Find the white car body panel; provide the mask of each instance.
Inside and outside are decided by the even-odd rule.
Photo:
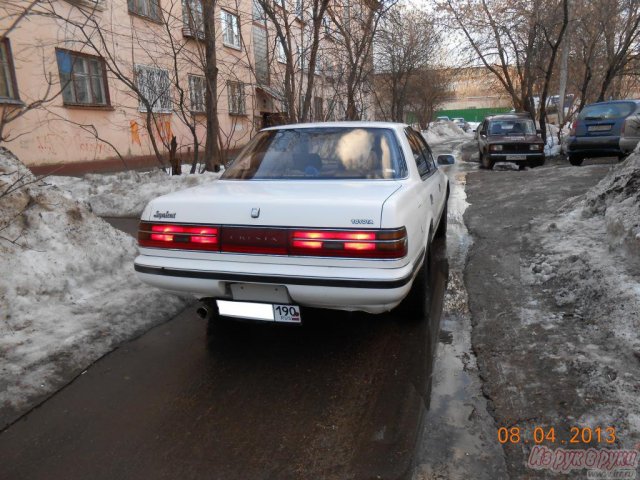
[[[163,196],[150,202],[142,214],[142,220],[160,223],[349,229],[386,229],[406,227],[409,251],[405,257],[398,259],[380,259],[296,256],[177,250],[141,247],[135,263],[137,273],[141,281],[165,290],[192,294],[199,298],[234,299],[232,284],[284,286],[292,304],[314,307],[374,313],[389,311],[400,303],[408,293],[425,256],[426,250],[444,209],[448,188],[446,175],[437,169],[424,179],[420,178],[409,144],[403,132],[407,125],[370,122],[347,122],[341,123],[295,125],[296,128],[336,126],[394,129],[409,172],[407,178],[386,180],[219,180],[206,185]],[[271,298],[262,290],[256,289],[253,301],[282,303],[281,293]],[[252,218],[251,211],[260,208],[259,218]],[[368,224],[354,224],[351,220],[367,220]]]
[[[142,220],[154,221],[153,214],[170,212],[175,214],[175,220],[184,223],[198,223],[258,226],[274,226],[293,225],[301,227],[324,228],[380,228],[381,204],[402,185],[394,180],[352,180],[336,182],[324,180],[254,180],[250,181],[236,180],[215,180],[209,185],[203,185],[163,196],[153,201],[143,212]],[[212,197],[225,203],[223,209],[212,209]],[[372,224],[360,225],[351,223],[352,219],[372,220]],[[260,208],[259,218],[251,218],[252,208]]]

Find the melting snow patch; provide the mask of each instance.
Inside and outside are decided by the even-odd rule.
[[[219,177],[221,173],[206,172],[202,174],[185,174],[177,176],[168,175],[161,170],[155,170],[148,172],[141,172],[129,171],[112,174],[88,174],[81,178],[73,177],[52,176],[47,178],[46,182],[57,186],[67,198],[82,202],[87,205],[92,212],[99,216],[120,217],[138,217],[148,202],[154,198],[175,191],[208,183],[214,181]]]
[[[92,213],[84,204],[62,195],[58,189],[38,179],[12,155],[0,148],[0,192],[9,192],[0,196],[0,351],[0,423],[8,421],[29,407],[30,403],[62,386],[94,361],[122,342],[170,318],[186,306],[187,300],[142,285],[135,276],[131,263],[137,251],[134,239],[115,229]]]

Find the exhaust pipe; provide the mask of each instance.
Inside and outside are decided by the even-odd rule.
[[[204,298],[200,300],[201,304],[197,309],[196,312],[199,317],[204,320],[209,321],[213,319],[218,316],[218,309],[215,300]]]
[[[200,306],[196,311],[197,314],[201,319],[206,320],[208,319],[209,315],[209,313],[206,307],[202,306]]]

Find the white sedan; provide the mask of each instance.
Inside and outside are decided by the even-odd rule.
[[[135,270],[142,281],[165,290],[192,294],[208,305],[217,305],[221,314],[271,321],[300,322],[300,306],[379,313],[394,309],[415,288],[410,298],[417,313],[423,309],[428,291],[428,262],[431,240],[445,232],[449,188],[447,176],[439,170],[428,146],[421,135],[404,124],[369,122],[339,122],[333,123],[286,125],[262,130],[249,143],[219,179],[208,184],[165,195],[151,201],[142,214],[138,239],[141,254],[135,259]]]

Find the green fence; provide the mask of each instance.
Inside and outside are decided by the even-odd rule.
[[[487,108],[467,109],[441,110],[437,111],[435,115],[437,117],[442,116],[446,116],[451,119],[456,118],[463,118],[467,121],[480,122],[487,116],[511,111],[511,108],[507,107],[500,107],[496,108]]]

